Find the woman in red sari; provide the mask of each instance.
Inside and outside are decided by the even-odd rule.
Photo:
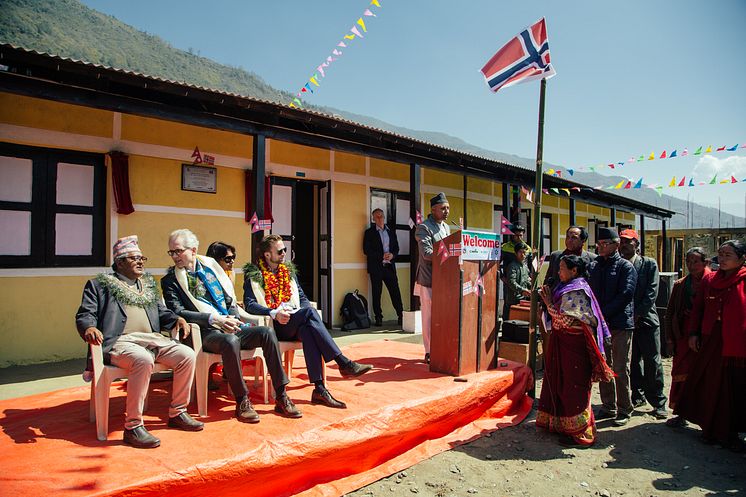
[[[673,362],[671,374],[671,387],[669,397],[669,405],[673,411],[676,408],[693,361],[696,357],[696,353],[689,348],[689,337],[686,327],[691,317],[691,310],[694,297],[699,290],[703,276],[711,272],[708,266],[709,261],[704,250],[700,247],[694,247],[686,252],[686,266],[689,274],[675,282],[671,294],[665,316],[665,326],[668,350],[673,352]],[[670,427],[682,427],[686,425],[685,419],[680,416],[675,416],[665,423]]]
[[[689,346],[697,355],[685,383],[683,392],[674,413],[702,427],[702,439],[707,443],[718,443],[740,453],[746,449],[742,440],[738,438],[738,431],[746,431],[746,336],[746,244],[738,240],[729,240],[722,244],[718,251],[719,271],[705,275],[693,303],[689,325]]]
[[[603,358],[603,342],[610,338],[610,333],[600,310],[598,303],[585,278],[586,274],[585,261],[578,256],[566,255],[560,259],[559,268],[560,283],[553,292],[545,285],[539,292],[546,306],[551,319],[550,335],[545,356],[545,372],[542,387],[537,418],[537,426],[561,434],[560,443],[567,446],[588,447],[596,441],[596,430],[591,403],[591,389],[593,381],[610,381],[614,375]]]

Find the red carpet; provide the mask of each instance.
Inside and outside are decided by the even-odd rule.
[[[531,401],[525,394],[532,377],[529,368],[509,361],[509,367],[464,377],[468,382],[455,382],[452,377],[430,373],[421,361],[423,346],[393,341],[378,341],[353,345],[344,349],[347,357],[374,364],[374,370],[356,379],[342,379],[335,365],[328,368],[328,385],[334,396],[348,403],[348,410],[335,410],[309,404],[311,392],[302,358],[297,358],[289,393],[305,416],[298,420],[284,419],[272,413],[273,405],[260,404],[258,391],[251,397],[262,419],[258,425],[241,424],[232,418],[234,403],[224,382],[219,392],[211,392],[205,430],[197,433],[180,432],[165,427],[171,381],[153,383],[145,425],[162,443],[160,448],[144,451],[121,444],[125,393],[122,385],[112,386],[109,441],[97,441],[94,424],[87,422],[89,389],[84,387],[21,398],[0,401],[0,488],[3,495],[77,496],[82,495],[172,495],[180,497],[204,495],[230,496],[341,495],[491,431],[519,423],[530,411]],[[194,402],[189,411],[196,414]]]

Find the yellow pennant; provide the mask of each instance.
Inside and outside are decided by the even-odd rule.
[[[655,159],[655,155],[654,152],[651,152],[650,157],[649,155],[648,160],[653,160]]]
[[[344,36],[345,39],[353,40],[355,37],[355,35],[353,34],[349,34]]]
[[[315,85],[315,86],[319,86],[319,84],[316,79],[316,78],[315,74],[313,77],[309,78],[309,81]]]
[[[705,151],[705,153],[710,153],[712,150],[712,146],[708,146],[708,147]]]
[[[569,197],[570,195],[570,190],[567,188],[561,188],[562,191],[566,192]]]
[[[677,186],[676,185],[676,180],[675,176],[674,176],[668,186],[671,187]]]
[[[374,5],[380,8],[381,6],[379,2],[377,1],[379,0],[371,0],[371,5]]]
[[[366,27],[362,18],[360,18],[357,20],[357,24],[363,29],[363,32],[367,32],[367,31]]]
[[[614,188],[615,189],[620,189],[623,185],[625,182],[625,180],[623,180],[619,182]]]

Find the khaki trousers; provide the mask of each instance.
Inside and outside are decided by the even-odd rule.
[[[168,417],[174,417],[186,411],[189,402],[195,367],[196,353],[187,346],[155,333],[133,333],[120,336],[110,352],[111,364],[127,371],[127,392],[125,429],[132,429],[143,425],[142,415],[144,404],[155,362],[161,364],[173,370],[173,386],[172,399],[169,409]]]
[[[633,407],[631,400],[630,377],[632,330],[615,330],[611,329],[611,342],[606,342],[604,347],[607,363],[616,375],[612,382],[600,382],[599,386],[603,409],[612,414],[632,415]]]

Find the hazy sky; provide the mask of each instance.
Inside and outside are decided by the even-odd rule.
[[[535,158],[539,82],[508,88],[492,95],[478,70],[509,39],[544,15],[547,20],[551,57],[558,75],[548,81],[544,161],[570,168],[587,167],[678,150],[746,144],[746,70],[741,51],[746,45],[746,0],[695,1],[691,0],[629,0],[621,2],[535,0],[531,2],[472,0],[380,0],[381,8],[369,5],[371,0],[274,1],[217,0],[210,2],[187,0],[83,0],[83,3],[142,30],[159,36],[177,48],[193,51],[217,61],[254,71],[275,87],[297,93],[367,7],[378,16],[365,18],[367,34],[350,42],[341,57],[329,67],[320,87],[306,101],[368,115],[405,127],[444,132],[488,149]],[[620,169],[599,168],[598,172],[617,174],[667,186],[673,176],[708,182],[716,172],[723,178],[734,174],[739,181],[746,178],[746,147],[735,152],[628,164]],[[743,216],[746,202],[746,181],[738,184],[667,189],[663,192],[716,206],[720,195],[724,210]]]

